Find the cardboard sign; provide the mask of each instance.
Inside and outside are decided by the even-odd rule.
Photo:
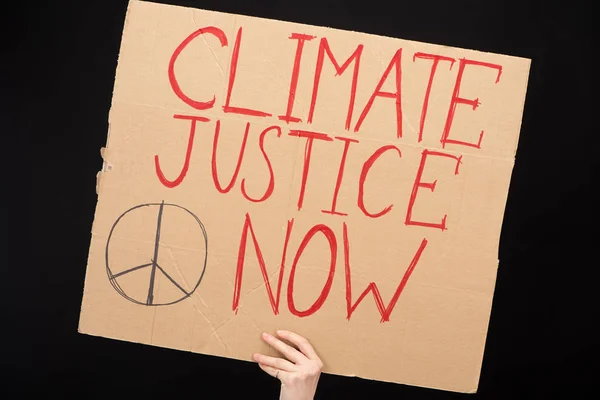
[[[308,338],[323,360],[326,372],[470,393],[477,389],[498,264],[499,235],[518,139],[530,62],[525,59],[331,29],[131,0],[126,20],[116,76],[104,166],[97,180],[98,202],[93,227],[79,329],[82,333],[249,361],[254,352],[273,354],[260,339],[261,332],[287,328]]]

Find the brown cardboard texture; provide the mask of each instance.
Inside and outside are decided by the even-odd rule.
[[[261,332],[287,328],[308,338],[324,361],[325,372],[462,392],[473,392],[477,389],[497,270],[499,237],[519,133],[530,63],[526,59],[306,25],[131,0],[126,17],[109,119],[110,129],[97,182],[98,202],[93,226],[79,328],[81,333],[249,361],[254,352],[274,353],[260,339]]]

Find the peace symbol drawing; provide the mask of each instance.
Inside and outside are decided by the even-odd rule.
[[[194,293],[200,285],[206,269],[208,253],[208,240],[205,228],[199,218],[189,210],[179,205],[162,202],[141,204],[129,209],[119,216],[111,228],[107,241],[105,253],[106,269],[109,282],[118,294],[136,304],[146,306],[159,306],[170,305],[183,301]],[[156,231],[151,232],[152,246],[135,253],[135,257],[144,262],[140,264],[122,265],[128,263],[118,256],[119,250],[114,243],[117,239],[135,241],[135,238],[122,238],[118,232],[126,229],[128,225],[144,223],[145,227],[151,220]],[[185,222],[186,228],[185,237],[195,241],[199,248],[194,249],[192,257],[186,257],[186,265],[173,264],[172,246],[161,242],[165,235],[165,222],[167,218]],[[172,224],[167,228],[172,231],[178,229],[178,224]],[[157,291],[157,284],[160,280],[163,290]],[[181,237],[182,233],[177,234],[169,237]],[[167,264],[172,266],[167,269]]]

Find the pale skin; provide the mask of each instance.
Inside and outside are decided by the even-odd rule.
[[[253,354],[253,359],[258,363],[259,367],[267,373],[281,382],[280,400],[313,400],[316,391],[317,385],[323,366],[322,362],[307,339],[293,332],[282,330],[277,330],[277,337],[267,333],[262,334],[263,340],[286,358],[273,357],[257,353]],[[292,343],[295,347],[290,346],[280,339]]]

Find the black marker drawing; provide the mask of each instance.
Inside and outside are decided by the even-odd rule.
[[[208,252],[208,243],[206,231],[200,219],[193,213],[187,209],[176,204],[162,203],[152,203],[142,204],[131,208],[119,216],[111,228],[107,241],[105,253],[106,269],[110,283],[119,294],[128,300],[137,304],[147,306],[158,306],[175,304],[189,297],[198,287],[204,275],[206,267]],[[160,256],[159,251],[161,236],[161,226],[163,218],[163,212],[167,207],[171,207],[183,210],[193,217],[199,228],[199,232],[202,236],[201,240],[204,244],[204,257],[198,258],[198,279],[194,279],[195,285],[189,290],[185,290],[183,286],[179,283],[160,266],[159,259]],[[135,210],[142,209],[145,207],[152,209],[157,209],[157,214],[150,212],[149,215],[157,216],[156,232],[154,240],[154,250],[151,258],[149,257],[149,262],[135,266],[117,273],[112,272],[109,260],[109,248],[115,229],[119,223],[124,223],[126,215]],[[147,296],[144,298],[135,298],[127,294],[119,283],[119,277],[124,275],[133,273],[150,267],[150,278],[148,284]],[[158,303],[155,298],[155,282],[158,272],[167,278],[181,293],[179,297]]]

